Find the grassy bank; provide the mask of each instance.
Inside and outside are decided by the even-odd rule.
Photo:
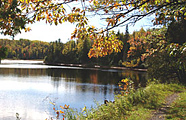
[[[179,92],[184,92],[179,95],[184,96],[183,98],[181,97],[180,99],[185,99],[185,90],[185,86],[180,85],[176,84],[155,84],[151,83],[151,84],[144,88],[141,88],[135,91],[131,91],[127,96],[116,95],[115,102],[110,102],[106,104],[99,105],[95,108],[88,110],[86,108],[81,112],[77,112],[69,109],[66,115],[67,119],[74,120],[84,120],[88,119],[99,120],[118,120],[122,119],[133,120],[138,120],[140,119],[147,120],[151,118],[154,111],[158,109],[164,105],[166,101],[165,102],[166,97],[171,95],[171,94]],[[171,113],[176,110],[177,111],[176,107],[179,107],[179,105],[175,103],[175,110],[174,107],[169,112]],[[183,100],[182,102],[177,102],[182,105],[186,104],[186,101]],[[172,116],[171,115],[167,118],[172,118]],[[172,114],[174,117],[175,115]]]

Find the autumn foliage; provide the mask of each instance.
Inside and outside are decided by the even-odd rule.
[[[185,18],[185,8],[186,0],[173,1],[175,0],[123,0],[121,1],[117,0],[113,1],[105,0],[91,0],[87,1],[83,0],[79,1],[79,0],[26,0],[1,0],[0,4],[1,6],[0,12],[3,14],[0,16],[0,20],[2,23],[0,25],[2,33],[14,36],[19,33],[21,29],[25,29],[25,31],[29,31],[30,29],[28,26],[26,29],[26,25],[38,21],[45,20],[46,23],[53,24],[57,25],[65,22],[76,23],[76,28],[72,34],[72,39],[82,39],[91,38],[94,43],[89,53],[89,57],[93,57],[104,56],[113,52],[113,51],[117,52],[121,50],[122,46],[121,42],[115,37],[114,32],[110,31],[114,28],[122,25],[133,24],[147,16],[151,15],[155,13],[154,24],[166,24],[173,19],[179,20],[181,18]],[[101,19],[104,20],[105,25],[104,27],[96,26],[92,26],[89,22],[90,16],[95,16],[97,15],[101,16]]]

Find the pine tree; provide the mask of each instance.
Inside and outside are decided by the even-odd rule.
[[[129,39],[130,38],[128,29],[128,25],[126,25],[126,29],[123,41],[123,51],[122,49],[123,56],[122,54],[123,58],[122,56],[122,61],[126,61],[127,57],[127,53],[129,48],[129,43],[127,42]]]

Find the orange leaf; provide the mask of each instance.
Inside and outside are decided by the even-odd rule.
[[[60,110],[61,115],[63,112],[64,114],[64,112]]]
[[[69,104],[68,107],[65,103],[65,109],[68,109],[69,108]]]

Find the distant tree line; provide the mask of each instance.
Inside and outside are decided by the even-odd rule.
[[[5,58],[7,55],[7,48],[3,46],[0,45],[0,62],[1,64],[1,59]]]
[[[6,58],[11,59],[42,59],[46,56],[48,51],[49,51],[49,44],[48,42],[36,41],[38,40],[33,41],[25,39],[16,40],[0,39],[0,45],[6,48],[7,49]]]
[[[135,67],[145,67],[144,61],[141,58],[141,54],[145,53],[146,48],[143,48],[143,44],[140,43],[140,40],[145,37],[149,34],[157,29],[146,30],[146,32],[142,27],[139,31],[135,31],[131,34],[129,34],[128,30],[128,26],[126,26],[126,28],[125,33],[121,33],[119,30],[116,34],[117,38],[123,43],[123,47],[121,51],[122,52],[113,52],[110,54],[103,57],[89,57],[88,54],[89,51],[92,47],[93,42],[89,39],[77,39],[76,41],[72,40],[71,40],[66,43],[65,44],[60,42],[60,40],[53,42],[50,43],[50,46],[49,51],[46,58],[44,62],[47,63],[64,63],[69,64],[67,63],[82,64],[96,65],[111,66],[116,66]]]
[[[78,64],[101,65],[111,66],[112,65],[118,66],[122,65],[122,61],[126,61],[127,59],[127,52],[129,47],[129,43],[126,42],[129,40],[129,36],[128,27],[127,25],[125,34],[118,31],[116,35],[117,35],[118,39],[122,41],[123,43],[123,50],[122,48],[121,52],[114,52],[109,55],[102,57],[95,57],[89,58],[88,55],[90,49],[91,49],[93,42],[91,39],[77,39],[76,41],[72,40],[71,40],[66,43],[65,44],[60,42],[60,40],[53,42],[50,43],[49,51],[46,58],[45,59],[45,63],[71,63]]]
[[[117,38],[123,42],[123,47],[121,51],[122,52],[114,52],[110,54],[103,57],[93,57],[89,58],[88,53],[92,46],[93,42],[91,39],[83,39],[71,40],[65,43],[62,43],[60,38],[54,42],[49,42],[51,43],[46,42],[38,41],[37,40],[33,41],[27,39],[13,40],[4,39],[0,39],[0,44],[6,48],[7,53],[7,58],[10,59],[44,59],[45,64],[46,63],[62,63],[71,64],[69,63],[80,64],[98,65],[113,66],[138,67],[143,63],[141,59],[140,58],[140,62],[137,62],[137,61],[141,55],[144,51],[145,50],[142,50],[143,45],[139,45],[140,40],[148,34],[154,30],[149,30],[145,31],[142,27],[139,31],[135,31],[131,34],[129,34],[128,30],[128,26],[126,26],[126,28],[125,33],[121,33],[119,30],[116,34]],[[132,61],[132,64],[124,64],[128,62],[128,61]]]

